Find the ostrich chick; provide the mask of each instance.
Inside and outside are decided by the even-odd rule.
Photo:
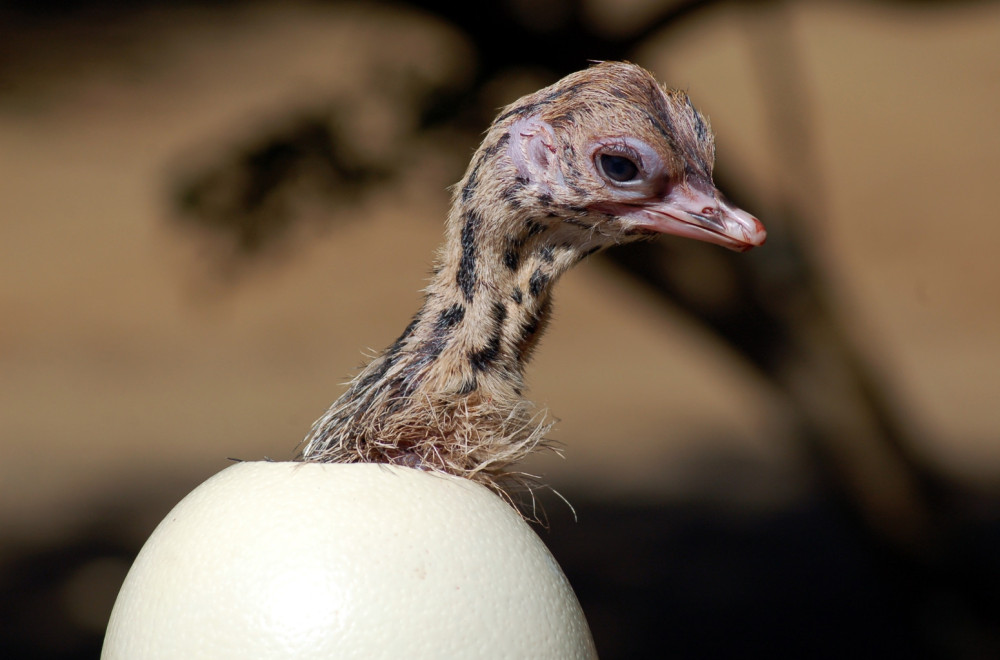
[[[354,378],[348,389],[313,426],[300,457],[305,461],[393,463],[442,471],[475,479],[497,488],[509,465],[536,449],[550,425],[522,395],[524,368],[550,316],[552,286],[563,272],[586,257],[607,247],[666,233],[698,239],[739,251],[763,244],[766,234],[759,220],[726,202],[713,183],[714,139],[707,122],[683,92],[662,88],[646,70],[628,63],[600,63],[510,104],[495,120],[455,192],[446,231],[424,304],[397,340]]]

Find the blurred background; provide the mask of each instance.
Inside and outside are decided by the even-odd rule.
[[[6,2],[0,10],[0,655],[6,658],[96,658],[115,595],[141,543],[180,497],[234,459],[286,459],[368,353],[390,344],[419,305],[454,184],[498,107],[596,59],[630,59],[690,94],[718,133],[717,184],[769,227],[768,245],[742,256],[677,238],[615,250],[575,268],[556,289],[556,317],[528,374],[532,398],[561,420],[552,436],[565,455],[541,454],[524,465],[573,504],[541,491],[548,524],[537,527],[576,587],[602,657],[1000,658],[1000,234],[995,185],[1000,161],[1000,5],[990,2],[868,2],[513,0],[485,5],[448,2],[132,2]]]

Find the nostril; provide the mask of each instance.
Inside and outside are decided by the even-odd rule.
[[[709,206],[707,206],[702,209],[701,214],[703,215],[710,216],[715,214],[717,210],[716,208]]]

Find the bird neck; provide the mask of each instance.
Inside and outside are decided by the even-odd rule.
[[[525,457],[543,441],[550,424],[523,396],[523,370],[548,322],[551,309],[551,288],[564,271],[608,242],[584,217],[586,209],[557,205],[551,196],[527,178],[511,153],[518,148],[511,135],[523,136],[509,123],[494,125],[458,185],[448,219],[444,246],[440,250],[423,306],[396,341],[371,362],[351,382],[348,389],[313,426],[300,456],[305,460],[337,462],[386,462],[443,470],[491,483],[505,475],[506,466]]]
[[[348,389],[314,425],[302,455],[307,460],[456,463],[458,473],[490,469],[485,462],[515,460],[510,451],[526,453],[539,442],[548,426],[522,397],[524,368],[550,318],[552,285],[566,269],[597,249],[596,242],[581,241],[579,227],[568,231],[555,215],[525,204],[524,183],[503,160],[506,133],[478,151],[456,194],[448,219],[445,244],[441,248],[423,306],[396,341],[363,369],[352,381]],[[509,447],[504,454],[483,448],[493,443]],[[479,169],[495,173],[489,180],[478,181]]]
[[[399,361],[402,391],[430,390],[459,397],[488,398],[496,402],[521,398],[524,369],[550,317],[552,287],[561,274],[580,259],[581,251],[570,242],[562,242],[545,218],[518,211],[515,204],[496,199],[487,201],[474,197],[464,201],[458,197],[449,217],[447,240],[439,255],[434,277],[426,291],[425,303],[407,330],[387,352]]]

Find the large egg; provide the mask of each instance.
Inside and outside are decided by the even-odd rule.
[[[194,490],[168,514],[142,548],[119,593],[106,634],[102,658],[130,660],[400,658],[416,659],[467,658],[597,658],[582,610],[564,574],[539,538],[511,507],[489,490],[468,480],[405,468],[380,465],[248,462],[229,467]]]

